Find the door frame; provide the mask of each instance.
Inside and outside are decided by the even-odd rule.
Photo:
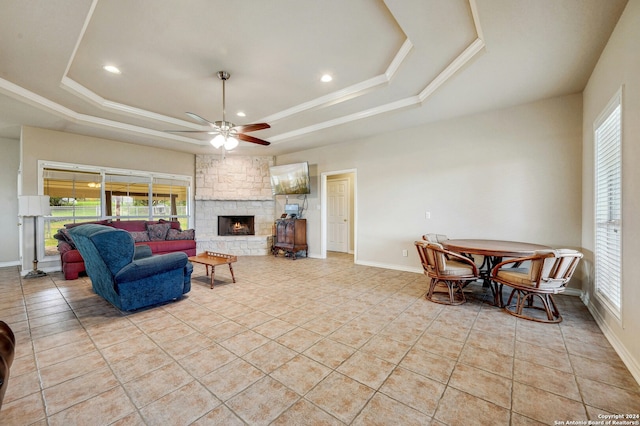
[[[327,177],[330,176],[344,174],[353,174],[353,191],[352,195],[354,203],[353,216],[354,218],[352,226],[354,235],[353,242],[354,251],[353,249],[354,263],[357,263],[358,247],[358,234],[357,230],[358,226],[358,214],[357,191],[357,169],[343,169],[345,170],[340,170],[321,173],[321,198],[320,202],[321,206],[321,225],[320,258],[327,258]]]

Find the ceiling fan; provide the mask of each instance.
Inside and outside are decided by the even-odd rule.
[[[257,123],[253,124],[239,125],[226,121],[225,116],[225,82],[230,78],[230,74],[225,71],[220,71],[216,74],[222,82],[222,120],[212,122],[194,113],[186,112],[188,116],[201,123],[211,128],[208,130],[165,130],[165,132],[172,133],[200,133],[213,135],[217,135],[211,139],[210,143],[216,148],[224,147],[225,150],[230,150],[238,146],[240,140],[262,145],[270,145],[270,142],[251,136],[244,134],[246,133],[260,130],[270,128],[270,125],[266,123]]]

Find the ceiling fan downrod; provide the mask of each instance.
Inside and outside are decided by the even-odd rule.
[[[230,74],[225,71],[219,71],[217,74],[218,78],[222,81],[222,104],[223,108],[222,115],[222,125],[221,127],[225,128],[225,127],[229,128],[234,127],[234,123],[226,123],[226,95],[225,86],[226,80],[230,79]]]

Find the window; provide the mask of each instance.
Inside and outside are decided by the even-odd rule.
[[[47,256],[57,255],[57,241],[52,236],[67,223],[86,222],[104,219],[119,220],[179,220],[183,229],[188,229],[190,216],[189,201],[191,190],[191,177],[168,175],[138,171],[94,168],[96,167],[41,162],[40,166],[42,179],[43,194],[51,196],[52,216],[45,219],[45,252]]]
[[[149,219],[150,215],[149,206],[149,198],[151,181],[151,177],[147,176],[126,175],[112,174],[105,174],[105,217],[117,220],[122,220]]]
[[[180,221],[182,229],[188,229],[188,217],[187,212],[189,188],[187,181],[154,177],[152,183],[152,213],[154,220],[163,219]]]
[[[52,236],[67,223],[94,221],[100,219],[102,215],[100,206],[102,177],[100,173],[47,168],[43,172],[43,195],[50,195],[50,202],[52,213],[51,217],[44,218],[45,256],[57,255],[57,241]]]
[[[621,138],[622,134],[621,117],[621,91],[619,91],[596,121],[594,138],[595,144],[595,284],[596,294],[617,317],[621,319],[621,232],[622,228],[621,207]]]

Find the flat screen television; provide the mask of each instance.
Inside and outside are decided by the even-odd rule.
[[[308,162],[301,162],[292,164],[273,166],[270,167],[270,177],[273,195],[311,194]]]

